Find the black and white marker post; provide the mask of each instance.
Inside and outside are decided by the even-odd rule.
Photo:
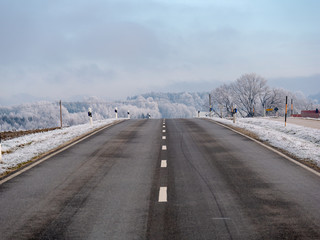
[[[234,108],[232,113],[233,115],[233,123],[237,122],[236,121],[236,118],[237,108]]]
[[[130,114],[129,110],[127,111],[128,119],[130,119]]]
[[[115,117],[117,120],[118,116],[118,110],[116,106],[115,108]]]
[[[92,109],[90,108],[88,108],[88,114],[90,121],[90,125],[92,126],[93,125],[92,118]]]

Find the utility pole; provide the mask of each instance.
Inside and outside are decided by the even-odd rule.
[[[4,163],[2,161],[2,155],[1,142],[1,131],[0,133],[0,164]]]
[[[212,115],[212,105],[211,98],[211,94],[209,94],[209,116],[211,119]]]
[[[60,99],[60,127],[62,130],[62,102]]]

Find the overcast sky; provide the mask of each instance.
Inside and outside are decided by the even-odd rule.
[[[132,0],[0,0],[0,104],[7,103],[22,96],[27,100],[32,96],[39,99],[71,99],[77,96],[98,96],[110,99],[121,99],[127,96],[152,91],[161,91],[210,90],[221,83],[233,81],[245,73],[254,72],[270,80],[285,80],[290,83],[291,78],[295,88],[307,85],[308,79],[312,79],[307,94],[319,92],[320,70],[320,1],[314,0]]]

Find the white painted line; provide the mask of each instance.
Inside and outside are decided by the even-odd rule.
[[[167,130],[162,130],[163,133],[167,132],[165,131]]]
[[[166,168],[167,166],[167,160],[161,160],[161,168]]]
[[[165,128],[165,126],[162,127]]]
[[[270,150],[285,158],[290,161],[316,175],[320,177],[320,173],[305,165],[292,158],[277,150],[272,147],[269,146],[257,140],[242,133],[232,128],[222,124],[213,120],[209,120],[219,125],[232,131],[249,139]]]
[[[158,202],[167,202],[167,187],[160,187],[159,194],[159,198]]]
[[[167,146],[166,145],[162,145],[162,150],[167,150]]]
[[[161,138],[165,140],[166,138],[166,136],[161,136],[163,137]]]

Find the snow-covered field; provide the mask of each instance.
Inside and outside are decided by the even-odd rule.
[[[318,129],[301,126],[289,123],[285,126],[284,122],[279,122],[266,118],[241,118],[237,119],[235,124],[233,124],[232,120],[217,118],[211,118],[215,121],[223,123],[232,126],[239,127],[254,133],[262,140],[267,142],[271,145],[278,148],[285,150],[290,153],[297,157],[302,159],[306,159],[310,160],[316,163],[320,168],[320,130]]]
[[[46,132],[31,134],[8,140],[2,142],[2,165],[0,162],[0,174],[3,174],[5,172],[21,163],[26,162],[48,151],[58,147],[63,144],[73,139],[91,131],[95,129],[100,128],[117,120],[115,119],[106,119],[108,120],[97,121],[93,122],[93,126],[90,126],[90,124],[84,124]]]

